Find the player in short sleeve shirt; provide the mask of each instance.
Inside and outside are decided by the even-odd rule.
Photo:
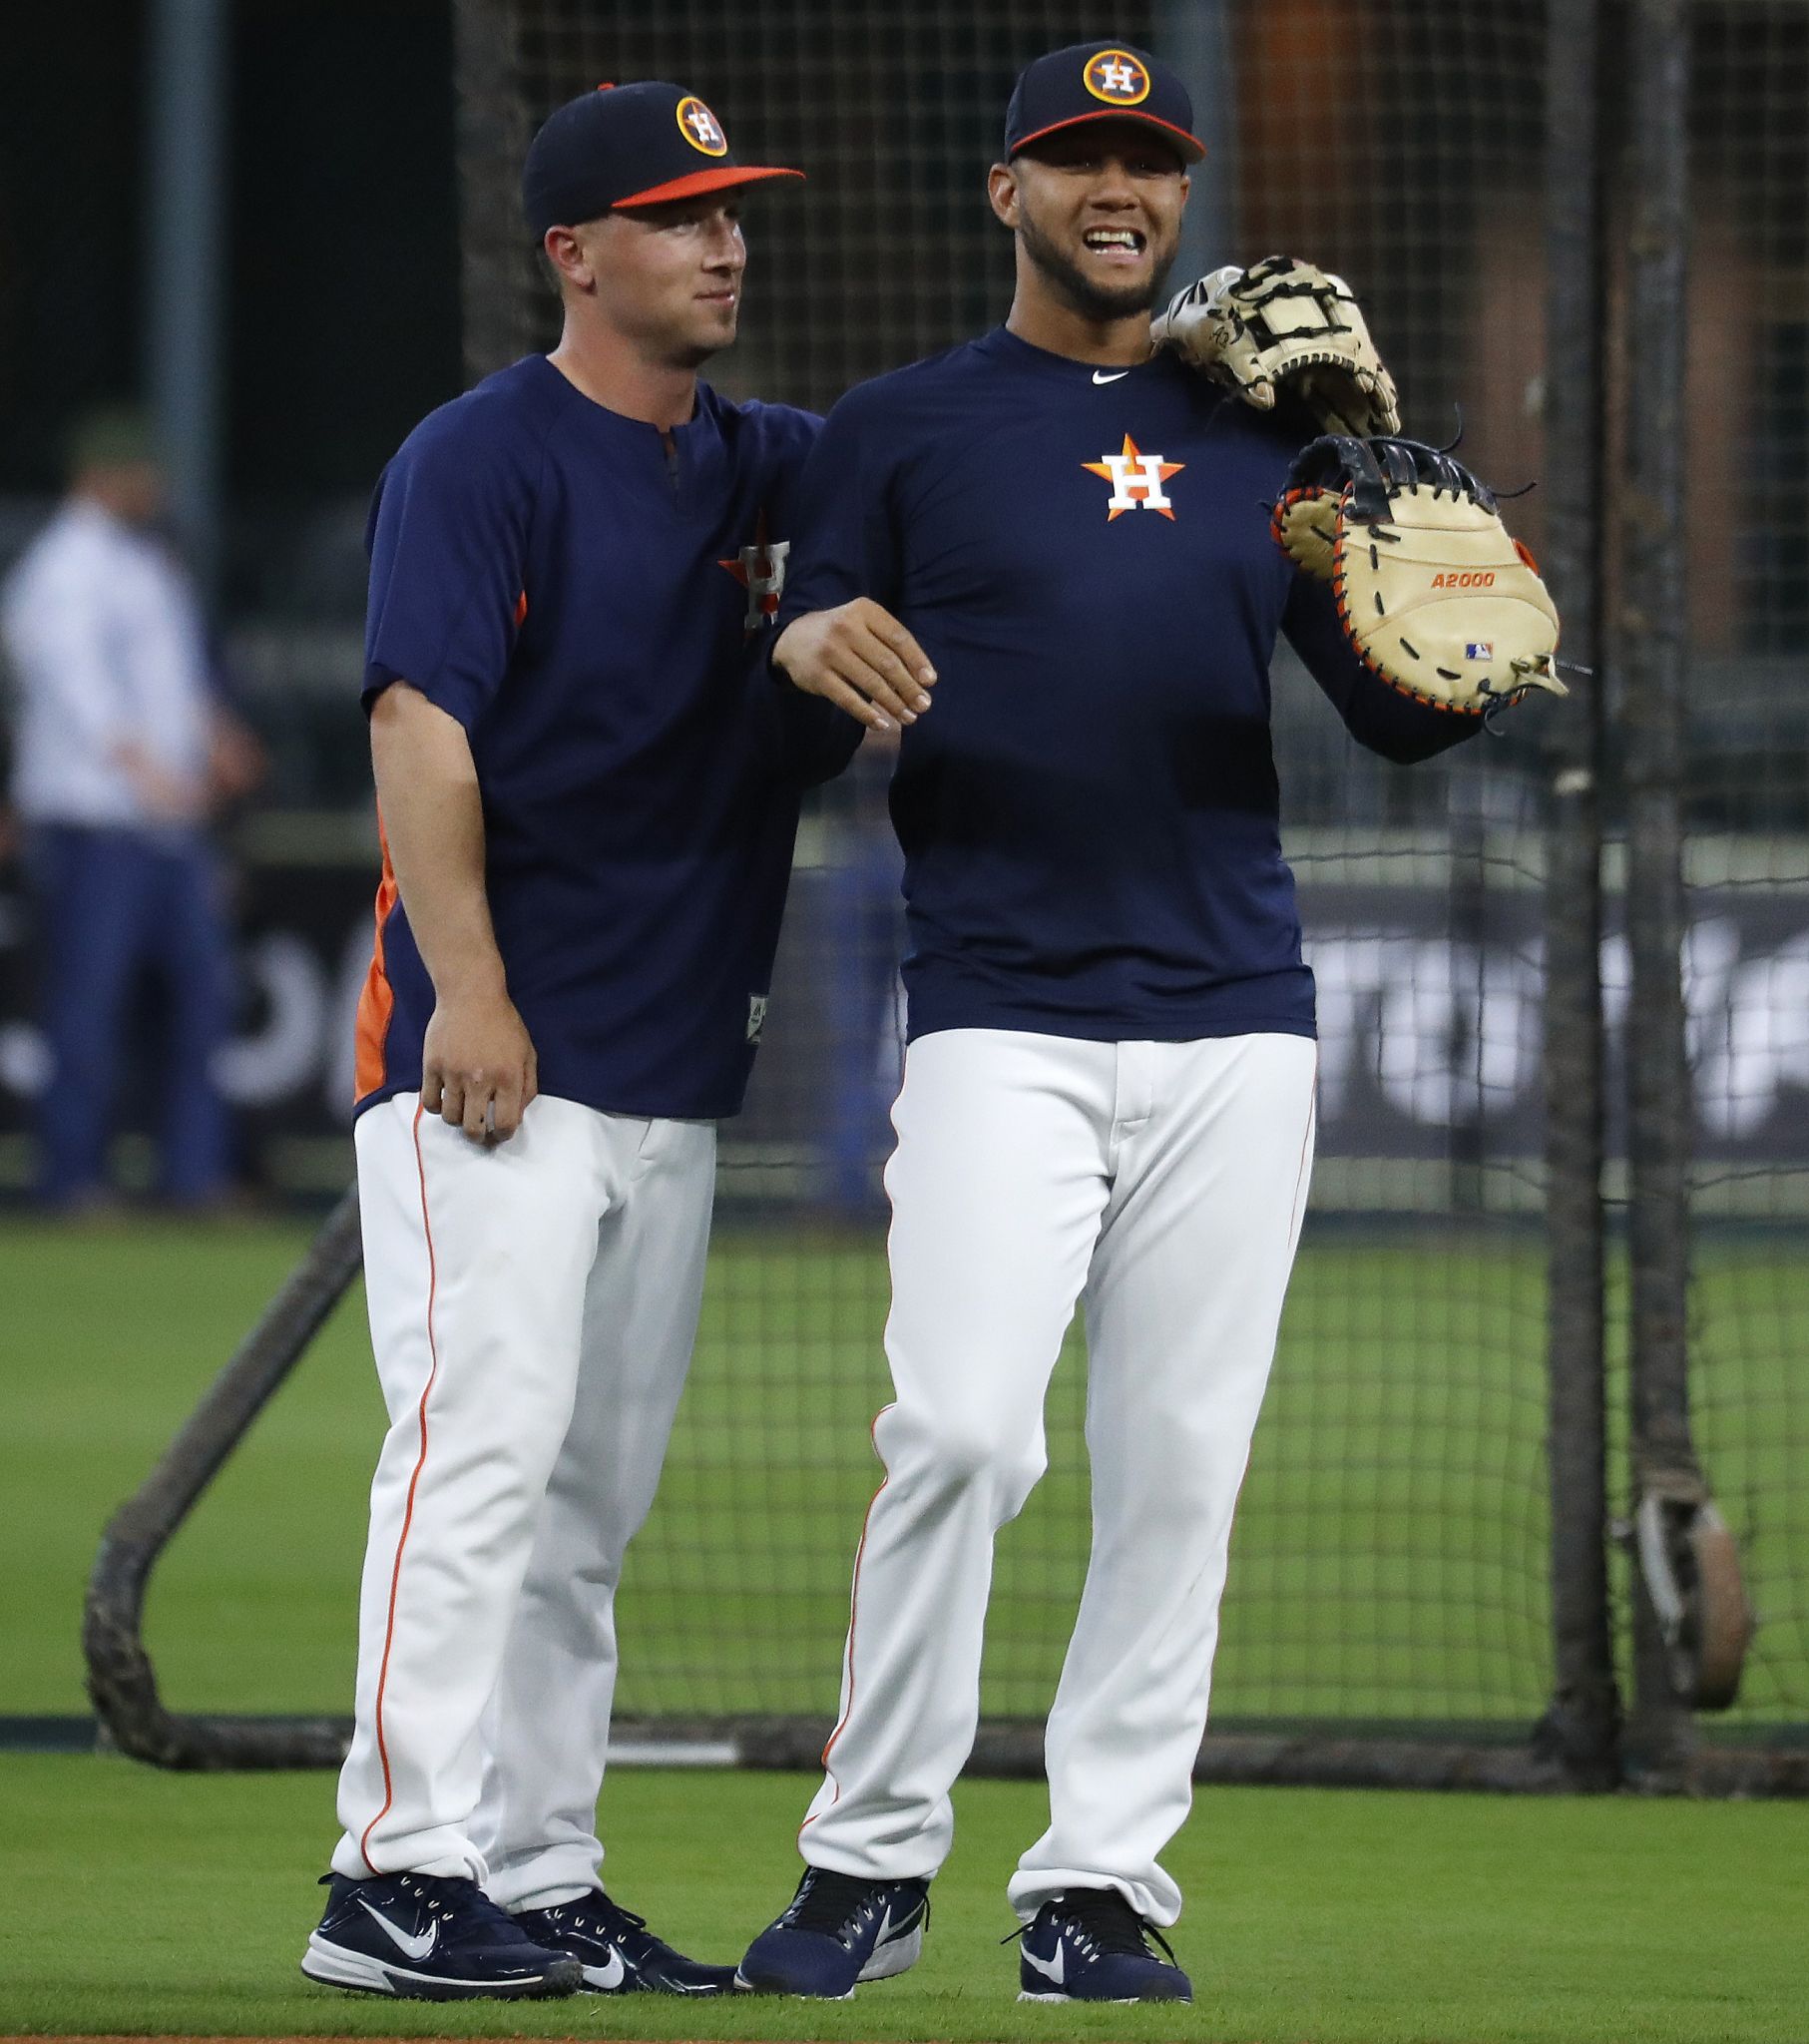
[[[303,1972],[332,1986],[420,1998],[727,1990],[733,1971],[681,1955],[603,1888],[597,1817],[617,1664],[613,1600],[627,1545],[650,1508],[696,1326],[711,1204],[716,1119],[737,1111],[761,1031],[802,788],[846,764],[860,727],[774,683],[763,665],[799,468],[817,421],[785,407],[725,402],[695,372],[734,332],[745,252],[736,209],[742,186],[795,173],[738,165],[711,110],[680,87],[652,83],[590,93],[554,113],[529,150],[523,208],[561,286],[566,326],[559,348],[507,367],[421,423],[382,475],[370,521],[371,582],[364,687],[385,842],[374,952],[358,1013],[356,1150],[372,1346],[390,1420],[374,1479],[361,1599],[354,1734],[338,1787],[341,1835]]]
[[[484,797],[487,893],[511,992],[538,1049],[540,1090],[603,1112],[677,1118],[720,1118],[739,1109],[765,1005],[801,787],[844,764],[843,724],[824,715],[803,721],[758,662],[777,581],[772,538],[786,530],[798,471],[817,421],[785,406],[730,403],[700,384],[694,414],[670,436],[587,399],[541,354],[497,374],[417,427],[384,474],[373,506],[365,703],[405,681],[464,728]],[[380,963],[359,1022],[358,1108],[418,1089],[433,992],[399,899],[385,912]]]

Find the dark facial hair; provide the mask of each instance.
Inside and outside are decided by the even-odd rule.
[[[1084,273],[1072,259],[1040,231],[1026,210],[1021,211],[1018,232],[1028,256],[1074,312],[1097,323],[1126,317],[1150,309],[1157,302],[1174,258],[1155,264],[1147,281],[1114,288],[1101,285]]]

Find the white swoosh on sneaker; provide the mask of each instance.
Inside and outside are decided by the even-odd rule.
[[[875,1937],[875,1950],[898,1937],[906,1936],[918,1929],[923,1919],[924,1904],[920,1899],[907,1908],[902,1916],[895,1916],[895,1904],[889,1901]]]
[[[613,1992],[621,1988],[627,1975],[627,1969],[622,1953],[612,1945],[609,1951],[608,1963],[601,1967],[585,1966],[587,1984],[600,1991]]]
[[[1097,370],[1093,374],[1092,380],[1096,385],[1107,384],[1120,379],[1131,372],[1127,370],[1109,373],[1103,373]]]
[[[1058,1986],[1065,1983],[1065,1948],[1059,1940],[1053,1960],[1045,1960],[1037,1955],[1026,1946],[1021,1947],[1021,1953],[1025,1962]]]
[[[382,1929],[405,1956],[417,1962],[428,1957],[437,1944],[439,1925],[437,1920],[432,1921],[426,1931],[418,1935],[407,1934],[361,1896],[358,1903]]]

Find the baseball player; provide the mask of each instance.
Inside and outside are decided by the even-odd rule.
[[[1044,1393],[1078,1299],[1086,1313],[1094,1532],[1091,1568],[1046,1737],[1052,1819],[1011,1880],[1025,1997],[1043,2000],[1187,2000],[1191,1987],[1160,1938],[1182,1901],[1158,1854],[1185,1816],[1204,1719],[1231,1525],[1302,1217],[1314,1140],[1314,1003],[1278,822],[1267,673],[1278,633],[1289,638],[1358,742],[1400,763],[1431,757],[1477,727],[1384,688],[1346,644],[1328,585],[1295,573],[1271,536],[1268,511],[1313,423],[1284,404],[1262,413],[1150,346],[1150,309],[1176,244],[1190,166],[1204,155],[1179,79],[1140,50],[1083,45],[1040,58],[1018,80],[989,197],[1016,242],[1016,292],[1007,324],[964,346],[852,390],[832,412],[810,464],[774,660],[802,690],[905,720],[938,675],[933,713],[906,724],[890,808],[907,863],[909,1043],[890,1166],[892,1304],[885,1341],[895,1392],[873,1435],[885,1472],[857,1551],[840,1715],[799,1842],[807,1867],[792,1903],[744,1955],[741,1985],[833,1997],[914,1963],[928,1918],[927,1887],[951,1845],[950,1789],[972,1747],[995,1530],[1016,1515],[1044,1468]]]
[[[736,202],[745,186],[798,173],[738,164],[710,108],[673,84],[644,83],[585,94],[548,119],[525,160],[523,204],[564,299],[561,344],[494,375],[417,426],[382,476],[373,510],[365,685],[385,853],[373,959],[358,1016],[356,1147],[372,1344],[391,1423],[376,1468],[361,1600],[355,1736],[340,1780],[329,1900],[301,1964],[312,1980],[420,1998],[725,1989],[733,1971],[684,1958],[602,1890],[596,1818],[617,1661],[612,1609],[626,1546],[649,1510],[696,1326],[712,1189],[715,1119],[737,1111],[761,1029],[802,786],[843,766],[861,732],[829,706],[775,686],[757,656],[778,592],[793,481],[818,421],[781,407],[724,402],[695,372],[734,337],[745,255]]]

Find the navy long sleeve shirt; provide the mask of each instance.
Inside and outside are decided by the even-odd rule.
[[[933,708],[904,733],[890,807],[907,865],[909,1034],[965,1027],[1008,1028],[1097,1040],[1183,1040],[1258,1032],[1314,1034],[1312,978],[1302,960],[1292,877],[1281,853],[1268,665],[1284,632],[1357,741],[1396,762],[1424,759],[1471,735],[1472,725],[1391,692],[1348,649],[1327,587],[1296,572],[1270,536],[1268,511],[1309,428],[1256,414],[1165,354],[1128,371],[1101,369],[1033,347],[1002,328],[950,352],[856,387],[835,408],[805,469],[781,622],[865,595],[888,607],[918,639],[938,673]]]

